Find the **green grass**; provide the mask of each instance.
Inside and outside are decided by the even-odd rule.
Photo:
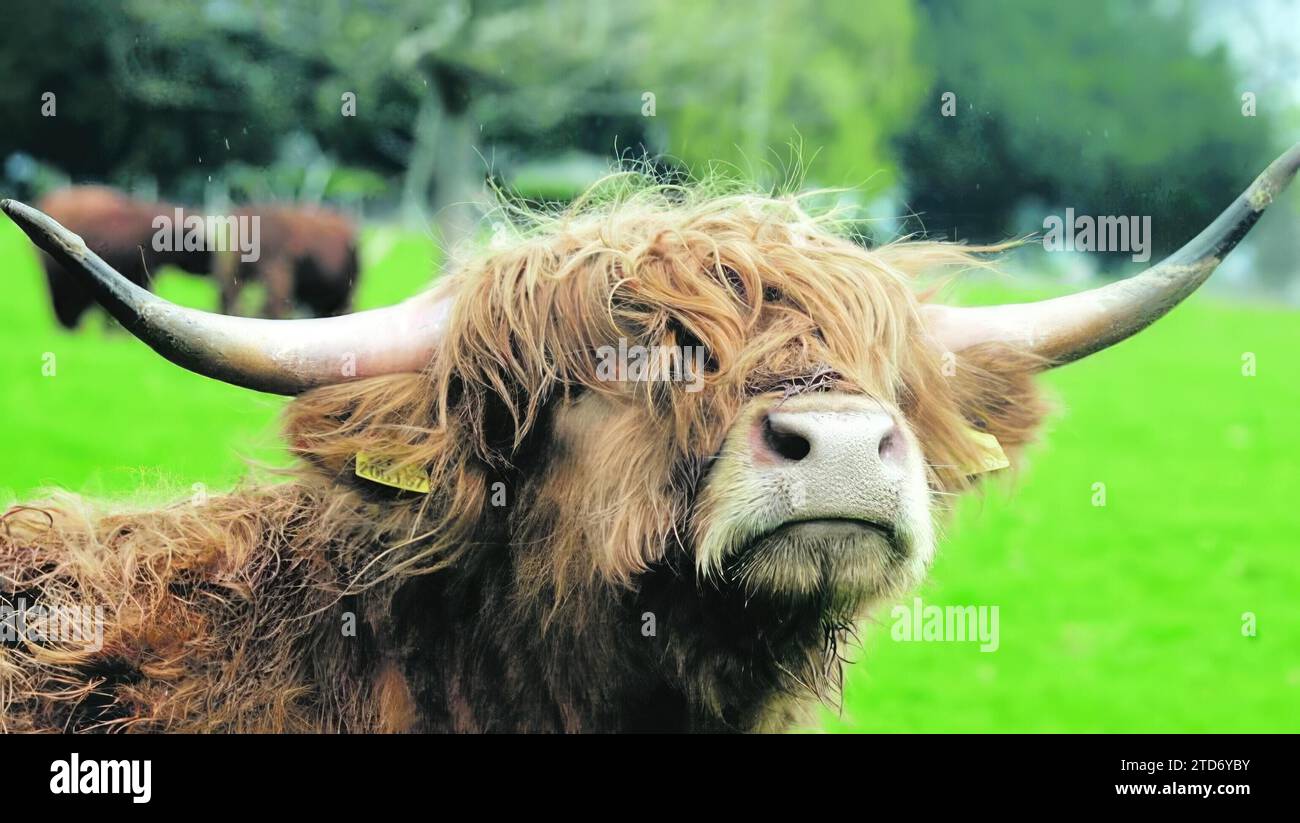
[[[909,731],[1157,731],[1300,730],[1300,427],[1300,318],[1295,313],[1194,298],[1150,332],[1114,350],[1056,372],[1047,379],[1061,406],[1023,476],[963,505],[922,595],[927,604],[999,606],[1000,649],[985,655],[974,644],[893,642],[887,612],[865,631],[859,664],[849,669],[843,714],[825,713],[825,727],[834,730]],[[0,312],[0,503],[29,499],[51,484],[96,496],[187,494],[195,482],[220,491],[247,471],[246,459],[282,463],[273,422],[282,401],[218,384],[169,366],[123,332],[106,333],[101,322],[73,336],[54,330],[34,252],[8,222],[0,226],[4,296]],[[366,234],[361,306],[386,304],[417,291],[434,269],[437,254],[429,239],[374,230]],[[159,289],[174,300],[206,307],[216,305],[210,282],[164,274]],[[1241,376],[1241,354],[1257,355],[1258,376]],[[1257,615],[1258,636],[1242,636],[1242,613]],[[1106,483],[1106,506],[1093,507],[1093,483]],[[978,299],[1005,298],[1013,293],[981,285]],[[56,376],[43,376],[46,352],[55,355]]]

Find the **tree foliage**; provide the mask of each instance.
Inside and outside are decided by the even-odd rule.
[[[792,144],[800,153],[810,179],[822,185],[884,188],[893,181],[894,164],[889,141],[908,126],[927,81],[917,60],[918,19],[907,0],[887,0],[866,5],[858,1],[768,0],[739,6],[680,1],[651,5],[653,41],[643,52],[647,57],[634,76],[656,95],[657,115],[665,125],[667,150],[696,170],[716,160],[732,164],[745,176],[763,179],[778,174]]]
[[[131,186],[154,180],[163,195],[199,201],[214,183],[245,199],[278,193],[386,201],[441,220],[480,195],[487,176],[527,182],[538,196],[559,197],[614,156],[651,156],[704,174],[717,164],[762,183],[857,187],[868,195],[905,190],[918,227],[931,233],[987,242],[1042,227],[1017,217],[1070,206],[1080,214],[1152,215],[1157,253],[1177,246],[1218,211],[1269,158],[1276,106],[1261,105],[1258,117],[1244,117],[1236,72],[1224,49],[1198,47],[1196,6],[1107,0],[1094,4],[992,0],[957,4],[928,0],[761,0],[743,5],[661,0],[652,3],[382,0],[211,0],[185,5],[166,0],[126,0],[119,5],[49,0],[11,5],[0,33],[1,158],[29,157],[79,178]],[[38,116],[46,91],[56,96],[58,117]],[[942,116],[942,94],[955,94],[955,116]],[[344,95],[355,95],[356,117],[341,113]],[[8,164],[36,180],[31,161]],[[546,166],[568,170],[538,181]]]
[[[1223,49],[1196,54],[1192,47],[1190,10],[1182,6],[1153,7],[1127,2],[1027,4],[1021,0],[987,0],[977,4],[928,3],[930,37],[926,53],[938,72],[921,116],[900,143],[913,208],[929,233],[990,242],[1033,226],[1014,225],[1014,210],[1023,197],[1034,197],[1046,208],[1073,207],[1079,214],[1152,215],[1156,251],[1172,250],[1214,217],[1272,157],[1267,116],[1245,117],[1233,69]],[[942,116],[941,95],[956,94],[956,116]]]

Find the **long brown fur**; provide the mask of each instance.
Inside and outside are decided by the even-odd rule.
[[[425,372],[352,382],[311,391],[289,404],[285,437],[300,461],[291,480],[149,511],[104,512],[69,494],[9,510],[0,524],[0,598],[13,603],[104,607],[106,623],[103,649],[0,646],[0,730],[425,731],[760,730],[786,727],[810,698],[834,700],[841,648],[859,615],[831,614],[811,603],[747,603],[725,584],[697,581],[691,560],[691,537],[710,513],[694,506],[713,456],[746,400],[806,383],[866,394],[901,408],[925,451],[936,508],[972,484],[963,468],[979,457],[968,429],[989,430],[1013,455],[1032,438],[1045,410],[1030,376],[1044,364],[1012,349],[982,349],[946,359],[926,337],[912,280],[923,269],[976,264],[969,249],[909,241],[869,251],[837,235],[832,222],[807,215],[797,199],[698,196],[689,190],[657,188],[540,220],[504,247],[464,264],[439,286],[456,295],[451,330]],[[594,352],[622,338],[645,344],[705,345],[711,356],[702,392],[664,382],[618,383],[599,380]],[[358,479],[352,471],[359,451],[427,471],[431,493],[401,492]]]

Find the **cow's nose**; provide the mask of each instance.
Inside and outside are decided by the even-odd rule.
[[[774,497],[767,504],[784,508],[783,514],[789,521],[834,520],[856,520],[896,529],[908,476],[916,468],[911,442],[890,413],[876,403],[864,399],[810,398],[778,405],[755,419],[750,432],[751,467],[768,480]]]
[[[844,462],[845,458],[856,461],[864,469],[875,463],[883,467],[899,467],[906,458],[905,442],[892,417],[882,410],[824,411],[810,409],[797,411],[774,410],[761,417],[758,435],[754,440],[757,462],[770,465],[783,463],[836,464]]]

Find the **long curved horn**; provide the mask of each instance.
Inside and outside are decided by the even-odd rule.
[[[924,306],[922,310],[929,331],[943,348],[954,353],[981,343],[1002,342],[1022,347],[1045,357],[1049,367],[1080,359],[1124,340],[1158,320],[1198,288],[1245,235],[1272,202],[1294,178],[1300,165],[1300,142],[1274,161],[1210,226],[1165,260],[1133,277],[1083,292],[1038,302],[981,307]]]
[[[383,374],[420,371],[429,361],[447,322],[451,299],[434,293],[418,296],[395,306],[331,318],[272,320],[221,315],[175,305],[129,281],[89,249],[81,238],[43,213],[18,201],[0,200],[0,207],[30,238],[90,290],[94,297],[126,328],[167,359],[191,371],[236,385],[270,393],[294,395],[314,387]]]

